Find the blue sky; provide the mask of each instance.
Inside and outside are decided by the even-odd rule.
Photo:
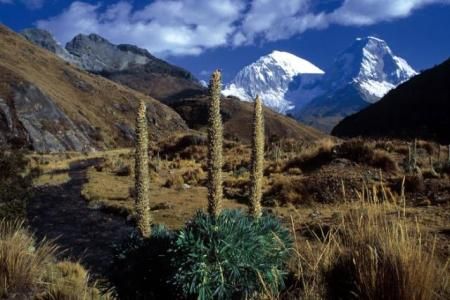
[[[205,0],[99,1],[23,0],[0,0],[0,22],[17,31],[29,27],[40,27],[51,31],[63,45],[77,33],[97,33],[116,43],[131,43],[147,49],[152,53],[173,63],[185,67],[201,79],[205,79],[214,68],[222,68],[225,81],[229,81],[239,69],[273,50],[287,51],[309,60],[325,70],[337,53],[349,46],[356,37],[371,35],[384,39],[396,54],[404,58],[417,70],[426,69],[450,57],[450,0],[233,0]]]

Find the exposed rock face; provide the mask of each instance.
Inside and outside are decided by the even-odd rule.
[[[36,28],[29,28],[22,31],[21,35],[31,42],[55,54],[64,60],[76,65],[80,66],[80,65],[76,58],[72,55],[58,43],[56,41],[53,37],[48,31]]]
[[[44,30],[38,29],[27,29],[22,32],[22,35],[35,44],[57,55],[66,61],[76,65],[81,68],[90,72],[99,74],[105,77],[156,98],[165,102],[170,102],[179,94],[189,90],[200,90],[204,88],[198,80],[189,72],[179,67],[170,64],[163,60],[157,58],[152,55],[146,50],[133,45],[123,44],[115,45],[104,38],[96,34],[90,34],[88,35],[80,34],[76,36],[63,48],[58,44],[50,33]]]
[[[96,75],[91,74],[60,59],[52,53],[34,45],[0,24],[0,146],[24,147],[41,152],[80,151],[121,147],[131,147],[134,139],[134,120],[138,103],[143,100],[146,104],[150,139],[156,141],[170,133],[187,130],[187,126],[183,119],[171,108],[156,100],[143,94]],[[57,44],[49,42],[46,36],[38,33],[32,37],[42,36],[41,44],[51,49],[58,49]],[[138,50],[130,48],[130,51],[140,52]]]
[[[12,134],[13,126],[12,122],[11,113],[9,107],[6,103],[1,97],[0,100],[0,145],[6,144],[6,143],[8,139],[8,135]]]
[[[79,151],[91,150],[93,146],[86,134],[72,122],[55,104],[50,98],[45,95],[36,87],[30,84],[18,87],[14,97],[14,104],[17,117],[25,129],[34,150],[40,152],[59,152],[68,150]]]
[[[107,72],[122,71],[136,65],[143,65],[149,62],[151,55],[144,50],[140,53],[137,51],[130,51],[126,48],[119,48],[100,36],[95,34],[85,35],[80,34],[75,37],[66,46],[67,51],[76,57],[83,69],[94,72]]]

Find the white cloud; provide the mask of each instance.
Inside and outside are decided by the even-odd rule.
[[[236,29],[235,21],[240,18],[242,11],[245,7],[243,2],[239,0],[223,0],[219,1],[201,0],[158,0],[135,12],[130,2],[120,2],[106,7],[80,2],[74,2],[61,14],[48,20],[42,20],[37,22],[38,27],[46,29],[53,33],[57,39],[64,43],[79,33],[97,33],[101,35],[115,43],[127,43],[136,44],[147,49],[151,52],[160,56],[171,55],[197,55],[206,49],[226,45]]]
[[[98,33],[114,43],[131,43],[147,49],[154,54],[161,56],[174,55],[197,55],[208,49],[222,46],[251,44],[257,41],[274,41],[291,37],[312,29],[322,29],[334,24],[349,26],[362,26],[409,16],[414,11],[426,5],[437,3],[450,4],[450,0],[343,0],[338,8],[333,11],[317,11],[314,7],[318,0],[254,0],[250,2],[243,0],[156,0],[139,10],[134,9],[130,2],[121,1],[111,5],[93,4],[75,1],[59,15],[49,19],[37,21],[37,26],[49,30],[60,42],[65,43],[78,33]],[[28,2],[43,3],[44,0],[22,0]],[[11,0],[0,0],[2,2]]]
[[[382,21],[386,21],[409,16],[413,11],[430,4],[442,3],[445,4],[450,4],[450,0],[345,0],[342,6],[337,9],[328,16],[329,22],[344,25],[370,25]]]
[[[309,0],[293,0],[289,1],[271,0],[254,0],[251,4],[250,9],[244,18],[240,30],[236,35],[233,41],[236,46],[245,43],[251,43],[257,38],[262,38],[271,41],[290,37],[295,34],[301,33],[310,28],[318,27],[322,21],[322,14],[316,15],[309,14],[310,5]]]
[[[233,39],[234,45],[238,45],[251,43],[258,37],[270,41],[278,40],[288,38],[294,35],[300,34],[310,29],[322,29],[334,24],[353,26],[371,25],[381,21],[385,21],[409,16],[415,10],[427,5],[437,3],[450,4],[450,0],[344,0],[338,8],[331,12],[312,12],[312,5],[318,3],[311,0],[293,0],[289,1],[273,0],[254,0],[249,11],[244,18],[243,25]]]

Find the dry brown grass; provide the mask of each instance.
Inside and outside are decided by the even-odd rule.
[[[3,46],[0,50],[0,93],[6,101],[12,100],[14,93],[13,87],[19,83],[31,82],[54,101],[57,106],[62,109],[75,124],[99,129],[101,138],[95,141],[99,149],[130,145],[131,141],[118,129],[117,124],[123,124],[130,128],[134,127],[135,110],[140,99],[142,99],[152,108],[149,113],[155,121],[149,124],[152,136],[160,138],[179,130],[184,131],[187,127],[179,115],[162,103],[150,97],[97,75],[90,74],[70,65],[49,52],[32,44],[2,25],[0,25],[0,42]],[[92,132],[92,140],[97,139],[98,133]],[[88,87],[80,89],[79,84]]]
[[[36,243],[34,237],[23,227],[23,223],[18,221],[6,221],[4,220],[0,222],[0,297],[11,299],[59,299],[71,300],[98,299],[108,299],[109,295],[104,295],[96,288],[88,283],[88,273],[81,265],[69,262],[57,262],[55,256],[57,249],[51,242],[44,241],[40,243]]]
[[[44,280],[49,283],[47,289],[43,292],[35,296],[35,300],[56,300],[60,299],[69,300],[78,300],[99,299],[107,300],[113,298],[109,293],[103,294],[94,286],[93,288],[89,283],[89,274],[79,263],[65,262],[60,262],[55,265],[53,265],[50,271],[48,271]]]
[[[334,224],[321,230],[310,230],[313,238],[307,239],[297,234],[295,221],[291,218],[295,239],[294,258],[291,262],[292,276],[289,282],[289,289],[280,297],[284,299],[406,299],[446,299],[449,294],[448,257],[446,262],[439,261],[434,253],[435,239],[422,230],[418,223],[408,219],[404,209],[390,202],[379,202],[379,198],[366,193],[362,200],[339,207],[340,214],[336,215]]]
[[[299,176],[286,176],[279,174],[274,174],[271,178],[270,188],[264,193],[263,200],[264,205],[272,206],[275,205],[282,205],[291,204],[295,205],[304,204],[309,204],[311,200],[308,193],[308,190]]]
[[[342,232],[338,239],[342,248],[327,274],[328,292],[336,298],[347,298],[352,297],[360,299],[432,299],[446,288],[447,282],[446,265],[442,268],[434,257],[434,250],[430,253],[425,250],[422,234],[418,228],[414,228],[402,217],[389,218],[383,209],[366,204],[358,210],[351,212],[342,225]]]
[[[390,153],[384,150],[376,150],[371,144],[359,139],[356,139],[347,141],[336,147],[335,151],[337,157],[345,158],[358,163],[368,165],[382,170],[386,172],[394,172],[398,170],[398,167],[396,162]]]
[[[320,140],[316,143],[305,149],[295,157],[285,163],[283,170],[287,171],[292,168],[298,168],[303,171],[308,172],[315,170],[319,168],[323,165],[328,164],[332,160],[333,156],[333,150],[336,144],[334,140],[326,138]]]
[[[49,243],[45,242],[37,246],[32,236],[22,228],[22,223],[15,221],[0,221],[0,298],[9,297],[16,295],[27,295],[33,292],[37,284],[43,276],[42,272],[52,260],[55,251],[55,247]]]

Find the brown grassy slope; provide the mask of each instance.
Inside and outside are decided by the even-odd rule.
[[[176,112],[165,105],[140,93],[98,76],[92,75],[73,67],[50,53],[30,43],[4,26],[0,25],[0,96],[10,104],[13,100],[15,87],[24,83],[31,83],[52,99],[76,125],[87,124],[97,129],[101,137],[96,139],[96,145],[100,147],[114,147],[127,145],[131,142],[121,135],[118,124],[123,124],[130,128],[134,128],[135,109],[139,99],[143,98],[148,105],[149,131],[156,139],[172,131],[187,129],[185,123]]]
[[[227,97],[222,100],[221,105],[221,111],[224,124],[224,133],[225,137],[239,140],[248,143],[252,135],[252,127],[253,105],[252,103],[240,101],[232,97]],[[265,132],[267,138],[290,138],[308,141],[313,141],[325,137],[325,134],[313,128],[300,123],[295,120],[265,108],[264,110]],[[204,95],[195,95],[170,104],[186,121],[191,128],[198,129],[204,129],[207,124],[207,109],[208,97]]]

